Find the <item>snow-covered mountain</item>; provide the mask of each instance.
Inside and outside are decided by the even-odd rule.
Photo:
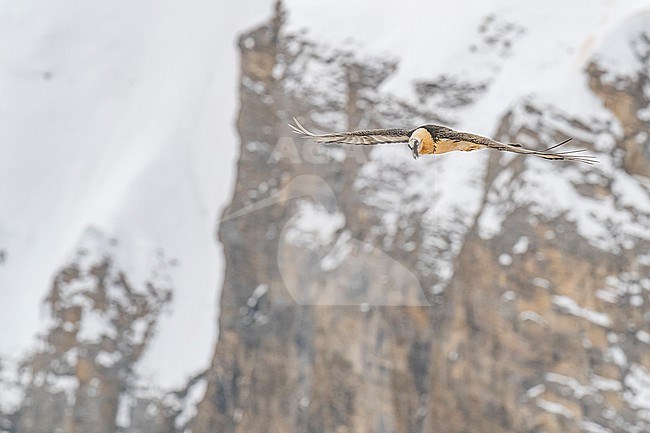
[[[235,153],[232,121],[236,104],[235,33],[268,15],[268,2],[260,1],[237,7],[211,2],[136,2],[88,3],[30,1],[3,5],[0,11],[0,184],[0,250],[4,251],[0,269],[0,357],[18,357],[34,346],[36,333],[44,331],[42,304],[56,274],[76,254],[77,250],[99,235],[112,250],[93,252],[110,255],[138,286],[149,278],[160,255],[176,264],[171,272],[175,298],[159,323],[159,338],[154,340],[150,359],[143,371],[160,373],[166,385],[183,383],[185,376],[204,366],[214,340],[218,287],[222,272],[221,252],[213,237],[215,220],[231,194]],[[169,347],[190,340],[194,343],[168,357]]]
[[[173,295],[157,318],[155,333],[147,340],[147,350],[134,365],[142,382],[161,387],[184,387],[189,377],[206,368],[217,333],[218,296],[223,266],[220,247],[214,239],[215,221],[231,194],[235,153],[233,119],[236,106],[236,33],[268,15],[268,1],[247,2],[243,7],[204,1],[83,3],[30,1],[0,6],[0,261],[0,362],[3,387],[0,397],[0,410],[13,412],[25,394],[15,387],[17,366],[41,348],[53,322],[46,299],[59,273],[76,261],[80,254],[110,258],[116,271],[125,273],[135,289],[146,293],[146,282],[158,281],[164,272]],[[101,321],[82,324],[90,333],[111,334]]]
[[[287,1],[269,24],[237,36],[269,15],[272,2],[259,0],[242,5],[197,1],[186,2],[26,3],[0,8],[0,312],[0,431],[47,431],[53,424],[69,431],[257,431],[427,431],[444,424],[446,431],[645,431],[649,406],[644,386],[649,379],[650,159],[648,128],[650,92],[650,14],[644,1],[555,2],[523,6],[516,1],[468,2],[346,3]],[[562,164],[483,151],[414,161],[401,145],[373,149],[319,148],[294,141],[286,124],[294,115],[314,130],[410,126],[432,121],[537,148],[569,136],[600,159],[597,167]],[[244,209],[242,216],[219,223],[224,205],[228,214]]]

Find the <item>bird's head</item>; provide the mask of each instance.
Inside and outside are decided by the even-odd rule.
[[[418,159],[419,155],[419,148],[421,143],[419,139],[415,137],[411,136],[409,139],[408,146],[412,153],[414,159]]]
[[[408,146],[411,149],[414,159],[418,158],[420,154],[433,153],[432,147],[433,140],[430,132],[426,128],[420,127],[415,130],[411,135],[409,139]]]

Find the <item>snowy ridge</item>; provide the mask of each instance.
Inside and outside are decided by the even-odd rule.
[[[493,186],[488,193],[488,205],[481,216],[479,231],[485,239],[500,231],[503,219],[517,206],[526,206],[534,214],[550,219],[563,215],[570,221],[575,222],[578,232],[593,245],[613,253],[632,248],[638,243],[650,240],[650,234],[646,229],[650,221],[650,193],[641,180],[617,168],[612,156],[606,151],[610,145],[601,150],[597,147],[589,151],[598,155],[599,165],[595,167],[576,165],[549,164],[534,158],[525,159],[526,170],[517,175],[510,169],[503,170],[496,178]],[[513,141],[519,141],[528,146],[530,142],[539,141],[552,144],[556,135],[578,137],[579,142],[600,144],[615,141],[606,125],[615,123],[612,116],[609,122],[596,123],[602,128],[591,131],[570,125],[567,120],[551,107],[538,108],[530,102],[510,114],[508,127]],[[522,131],[534,131],[538,138],[531,140]],[[599,195],[584,192],[603,190]],[[604,189],[610,184],[609,190]]]
[[[395,59],[399,64],[396,73],[387,80],[382,90],[399,97],[422,109],[423,105],[415,91],[413,82],[431,82],[445,76],[470,85],[487,84],[487,89],[476,104],[461,106],[453,116],[457,127],[486,135],[494,134],[498,120],[521,98],[535,95],[564,109],[571,115],[589,116],[591,112],[603,111],[599,103],[588,91],[583,72],[584,68],[612,29],[647,10],[647,2],[640,0],[611,2],[604,0],[589,1],[588,12],[582,2],[565,3],[560,0],[553,0],[537,7],[523,7],[515,0],[502,0],[480,3],[467,0],[438,3],[434,6],[425,0],[412,0],[401,5],[399,13],[376,13],[360,27],[357,17],[369,15],[368,6],[362,3],[329,5],[288,0],[289,30],[292,34],[308,28],[308,37],[322,45],[354,49],[358,52]],[[412,32],[414,17],[445,16],[433,26],[418,26]],[[395,7],[390,1],[383,0],[373,9],[391,11]],[[612,56],[616,55],[618,47],[604,48]],[[439,112],[439,105],[430,111]],[[330,11],[346,10],[343,14]]]
[[[603,78],[611,84],[615,84],[620,80],[632,78],[644,72],[648,72],[649,65],[647,61],[650,55],[650,11],[646,10],[633,15],[622,21],[614,24],[602,34],[600,42],[593,55],[594,60],[605,73]]]

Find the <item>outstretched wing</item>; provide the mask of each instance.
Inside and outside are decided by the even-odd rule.
[[[295,125],[289,124],[294,132],[304,137],[311,138],[320,143],[340,143],[358,145],[373,145],[387,143],[407,143],[409,139],[409,131],[404,129],[386,129],[364,130],[326,134],[315,134],[309,131],[294,118]]]
[[[596,157],[587,155],[577,155],[587,150],[582,149],[559,152],[554,150],[570,141],[571,137],[555,145],[543,150],[535,150],[524,148],[521,144],[515,143],[504,143],[482,136],[474,134],[455,131],[449,128],[441,128],[440,132],[436,134],[438,140],[450,140],[458,143],[459,147],[464,147],[463,144],[467,146],[476,145],[497,150],[529,155],[533,155],[550,160],[559,160],[580,162],[590,164],[594,164],[598,162]]]

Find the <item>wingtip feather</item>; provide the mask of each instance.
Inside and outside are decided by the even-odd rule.
[[[293,117],[293,122],[294,120],[295,125],[289,124],[290,128],[297,134],[303,136],[308,136],[312,137],[316,136],[315,134],[309,131],[298,121],[296,117]]]
[[[542,152],[548,152],[561,146],[567,143],[573,139],[571,136],[563,141],[550,147],[546,149],[542,150]]]
[[[558,152],[550,152],[567,143],[574,138],[570,137],[540,152],[537,155],[544,157],[546,154],[546,159],[555,160],[573,161],[583,163],[590,165],[593,165],[598,163],[597,157],[590,155],[577,155],[575,154],[587,151],[587,149],[581,149]]]

